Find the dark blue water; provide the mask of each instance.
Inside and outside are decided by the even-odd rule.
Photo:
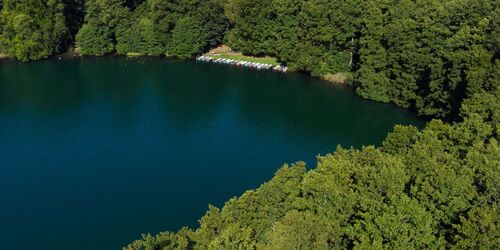
[[[195,227],[209,204],[220,206],[227,200],[270,179],[282,164],[303,160],[314,166],[316,155],[332,152],[339,143],[348,148],[380,143],[395,124],[423,125],[414,115],[390,105],[366,101],[353,94],[351,90],[331,86],[319,80],[300,75],[253,71],[224,66],[154,59],[99,58],[80,60],[51,60],[26,64],[0,61],[0,225],[1,249],[52,249],[119,249],[145,232],[155,233],[166,230],[177,230],[184,226]]]

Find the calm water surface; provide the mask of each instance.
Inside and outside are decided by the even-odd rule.
[[[395,124],[423,125],[414,115],[390,105],[363,100],[347,89],[331,87],[321,81],[301,75],[246,70],[225,66],[153,59],[100,58],[79,60],[51,60],[26,64],[0,61],[0,236],[3,249],[15,250],[22,249],[56,250],[63,249],[119,249],[144,232],[156,233],[162,230],[177,230],[184,225],[195,227],[209,204],[220,206],[227,200],[270,179],[282,164],[303,160],[314,166],[316,155],[333,152],[338,144],[348,147],[380,143]]]

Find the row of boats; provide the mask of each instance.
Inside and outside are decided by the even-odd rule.
[[[208,56],[199,56],[198,58],[197,56],[197,61],[205,62],[209,62],[221,64],[225,64],[238,66],[248,68],[252,68],[262,70],[271,70],[271,69],[276,71],[285,72],[285,74],[288,70],[289,69],[285,66],[279,65],[278,66],[274,66],[271,64],[267,64],[252,62],[235,60],[233,59],[215,58]]]

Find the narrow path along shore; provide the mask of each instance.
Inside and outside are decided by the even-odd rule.
[[[238,66],[240,67],[256,69],[261,70],[272,70],[281,72],[285,73],[288,72],[288,67],[281,65],[277,65],[262,63],[252,62],[241,60],[230,59],[222,58],[215,58],[211,56],[205,55],[204,55],[197,57],[196,61],[204,62],[208,62],[220,64],[224,64]]]

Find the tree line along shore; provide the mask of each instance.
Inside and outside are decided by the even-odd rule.
[[[210,207],[197,228],[144,236],[126,247],[131,250],[146,249],[280,249],[382,248],[411,249],[421,248],[495,249],[500,247],[500,148],[498,144],[500,132],[500,11],[496,0],[417,0],[413,1],[375,0],[369,1],[300,0],[0,0],[0,52],[21,61],[39,60],[65,51],[75,44],[83,56],[98,56],[112,53],[194,58],[222,44],[226,44],[241,55],[276,59],[277,63],[286,65],[289,71],[299,71],[348,84],[363,98],[392,103],[411,110],[430,120],[425,129],[397,126],[380,147],[367,146],[361,149],[344,149],[339,147],[335,153],[319,157],[317,167],[307,171],[303,163],[283,166],[270,181],[229,201],[221,208]]]
[[[226,44],[243,55],[274,58],[290,70],[304,72],[327,79],[342,81],[352,86],[360,96],[377,101],[390,102],[412,110],[425,117],[458,120],[463,101],[475,102],[479,100],[496,98],[499,49],[499,12],[495,0],[423,1],[408,2],[375,0],[368,3],[360,0],[349,1],[317,0],[250,1],[246,0],[57,0],[2,0],[0,16],[0,52],[22,61],[35,60],[66,52],[69,47],[78,47],[82,56],[98,56],[108,54],[164,56],[183,58],[194,58],[222,44]]]

